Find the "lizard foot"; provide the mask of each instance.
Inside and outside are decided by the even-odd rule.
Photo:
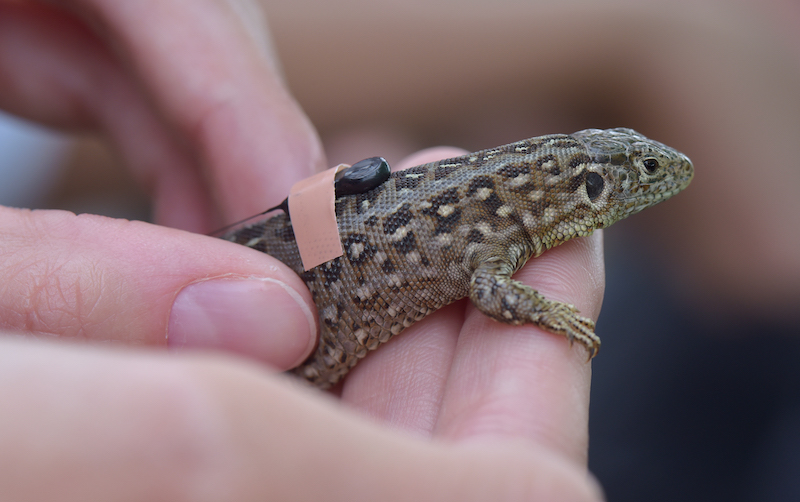
[[[578,315],[578,311],[573,305],[557,302],[551,302],[549,306],[534,314],[532,323],[552,333],[564,335],[571,344],[577,341],[589,351],[589,360],[596,356],[599,351],[601,343],[600,339],[594,332],[595,324],[591,319]]]

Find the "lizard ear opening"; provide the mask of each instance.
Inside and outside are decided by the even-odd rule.
[[[594,172],[590,172],[586,174],[585,181],[587,193],[590,200],[593,201],[602,193],[605,183],[602,177],[598,174]]]

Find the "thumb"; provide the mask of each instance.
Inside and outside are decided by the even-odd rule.
[[[283,369],[297,365],[311,352],[316,339],[316,324],[311,298],[299,277],[282,264],[267,255],[222,240],[144,223],[57,211],[30,211],[0,207],[0,316],[0,328],[65,338],[187,348],[214,348],[244,354]]]
[[[189,372],[204,391],[209,409],[198,414],[204,417],[216,417],[225,439],[226,457],[238,459],[237,469],[229,471],[237,476],[223,484],[242,491],[225,499],[282,500],[384,500],[407,501],[430,500],[443,501],[530,500],[595,502],[602,499],[601,489],[582,464],[534,442],[490,439],[461,443],[424,441],[380,427],[314,393],[287,385],[277,378],[263,378],[243,365],[234,366],[221,360],[197,359],[190,362]]]

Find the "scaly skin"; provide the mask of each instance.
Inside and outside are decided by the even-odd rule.
[[[533,289],[512,279],[511,275],[533,257],[572,238],[584,236],[674,195],[688,185],[694,173],[688,157],[631,129],[589,129],[569,135],[544,136],[396,172],[385,183],[365,193],[336,199],[336,215],[345,255],[304,272],[289,218],[285,213],[232,233],[224,238],[258,249],[279,259],[298,273],[309,288],[319,312],[320,338],[316,351],[293,372],[323,389],[337,382],[366,354],[435,310],[468,295],[479,311],[498,321],[513,324],[531,323],[584,345],[592,358],[601,346],[592,321],[579,315],[573,306],[549,300]]]

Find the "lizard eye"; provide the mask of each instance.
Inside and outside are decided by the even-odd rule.
[[[653,158],[648,158],[643,160],[643,165],[647,172],[651,174],[655,172],[660,166],[659,161]]]
[[[604,181],[602,177],[598,174],[594,172],[591,172],[586,175],[585,181],[588,198],[593,201],[602,193],[604,185]]]

